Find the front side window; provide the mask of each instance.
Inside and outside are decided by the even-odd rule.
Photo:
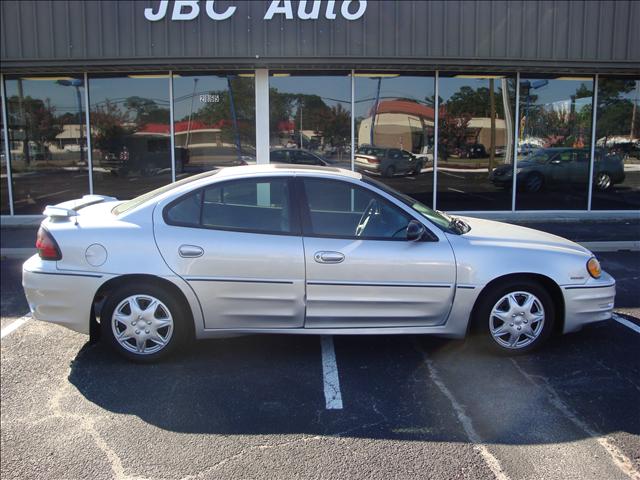
[[[308,234],[319,236],[381,240],[398,239],[404,239],[406,235],[406,228],[410,220],[410,216],[382,197],[369,190],[347,182],[331,180],[307,178],[303,180],[304,188],[306,193],[309,216]]]
[[[290,202],[289,181],[283,177],[276,179],[247,179],[219,183],[186,195],[169,205],[165,211],[165,222],[174,225],[259,233],[288,234],[297,233],[297,226],[291,211]]]

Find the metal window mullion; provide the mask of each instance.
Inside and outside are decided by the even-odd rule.
[[[351,154],[350,156],[351,170],[355,172],[355,70],[351,70]]]
[[[434,112],[434,135],[433,158],[433,209],[437,209],[437,179],[438,157],[439,131],[439,71],[435,71],[435,75]]]
[[[174,121],[174,112],[173,89],[173,72],[169,70],[169,92],[170,114],[170,140],[171,158],[171,162],[172,182],[176,182],[176,163],[175,154]]]
[[[517,72],[516,77],[516,98],[514,130],[514,145],[513,160],[512,183],[512,202],[511,211],[516,211],[517,172],[518,153],[519,135],[519,130],[520,120],[519,116],[520,88],[520,72]]]
[[[255,70],[254,84],[255,98],[256,146],[256,164],[270,164],[270,158],[269,152],[270,146],[269,97],[269,69],[259,68]]]
[[[591,140],[590,159],[588,183],[588,200],[587,211],[591,211],[592,209],[593,177],[595,161],[595,151],[596,133],[598,106],[598,94],[599,74],[595,74],[593,89],[592,108],[592,123]]]
[[[94,195],[93,172],[92,143],[91,133],[89,101],[88,84],[88,76],[87,72],[84,72],[84,91],[85,113],[85,126],[86,132],[85,137],[87,152],[87,163],[89,187],[89,193]]]
[[[14,215],[13,195],[12,184],[12,178],[9,143],[7,113],[8,107],[5,95],[4,82],[4,78],[2,74],[0,74],[0,93],[2,100],[2,105],[3,133],[5,148],[5,163],[7,171],[8,193],[9,209],[10,215]]]

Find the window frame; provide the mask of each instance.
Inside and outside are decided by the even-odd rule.
[[[195,228],[199,229],[243,233],[286,236],[301,236],[302,234],[300,215],[300,209],[297,203],[297,197],[295,194],[295,186],[294,177],[287,175],[281,175],[277,176],[271,175],[269,176],[252,176],[230,179],[212,183],[202,186],[185,193],[170,201],[162,210],[162,218],[166,225],[185,228]],[[290,208],[290,219],[289,232],[265,230],[247,229],[242,229],[231,227],[213,226],[203,225],[202,220],[202,212],[206,189],[214,187],[223,187],[227,185],[247,181],[252,181],[256,183],[261,183],[275,180],[283,180],[287,183],[289,210]],[[168,218],[168,212],[175,205],[190,195],[196,195],[201,193],[200,203],[199,224],[195,224],[173,221]]]
[[[415,220],[421,223],[425,229],[425,233],[419,242],[437,242],[439,240],[424,223],[424,222],[396,204],[393,200],[387,198],[365,184],[354,182],[339,178],[331,178],[306,175],[297,175],[295,178],[295,190],[301,218],[302,232],[303,237],[354,240],[379,241],[408,242],[407,238],[372,237],[366,236],[317,234],[313,232],[310,211],[304,180],[308,179],[329,182],[335,182],[345,184],[353,188],[358,188],[366,191],[379,200],[383,201],[390,205],[393,209],[407,217],[411,220]]]

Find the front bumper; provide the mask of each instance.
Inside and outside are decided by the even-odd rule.
[[[592,323],[610,319],[612,315],[614,306],[616,290],[615,280],[606,272],[602,272],[601,278],[597,280],[591,280],[584,285],[577,285],[563,286],[562,288],[565,304],[565,319],[563,333],[578,331],[585,325]]]
[[[95,294],[100,286],[105,280],[102,275],[94,274],[87,272],[67,272],[56,269],[55,262],[41,260],[37,254],[24,262],[22,283],[33,318],[43,321],[58,324],[80,333],[89,334],[90,328],[90,317],[92,305]]]

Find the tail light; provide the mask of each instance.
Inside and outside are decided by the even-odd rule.
[[[60,250],[54,238],[46,229],[41,226],[37,233],[36,246],[40,258],[44,260],[60,260],[62,257]]]
[[[379,159],[374,157],[375,158],[368,158],[368,163],[373,164],[380,164],[380,160]]]

